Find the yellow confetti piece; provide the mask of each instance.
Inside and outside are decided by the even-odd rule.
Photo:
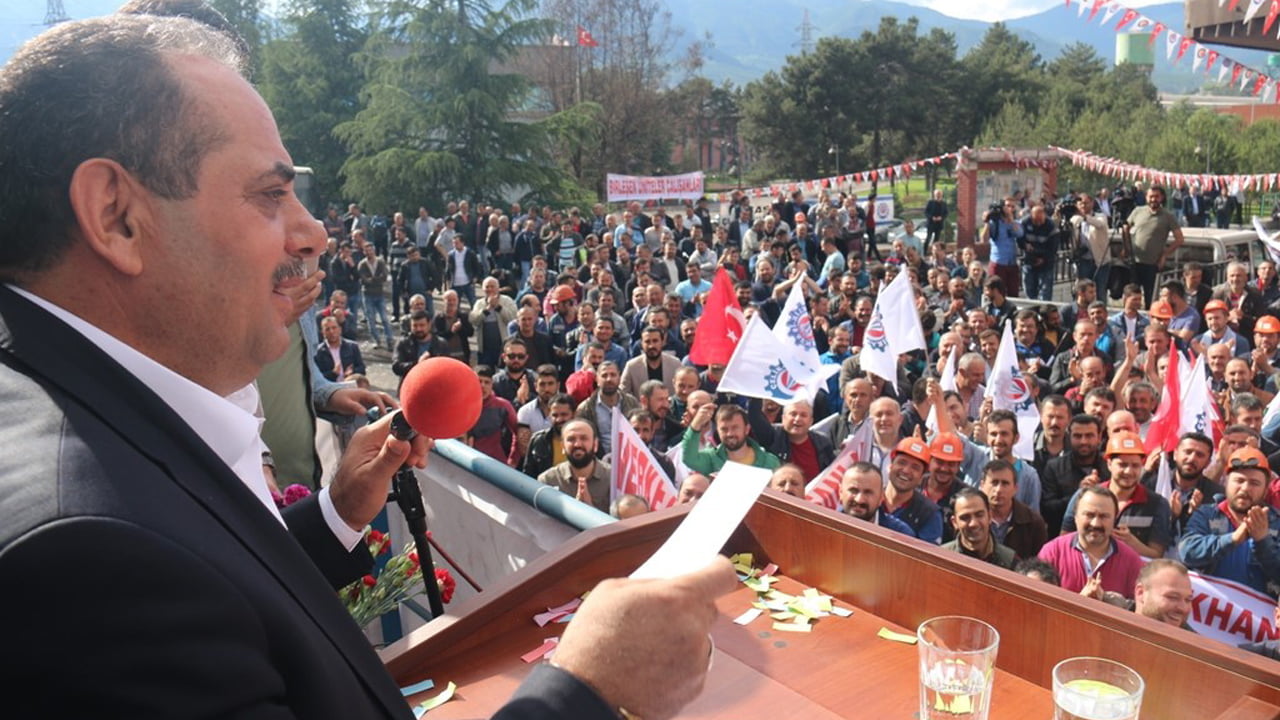
[[[812,626],[806,623],[802,624],[791,622],[777,622],[775,621],[772,626],[773,630],[783,632],[802,632],[806,633],[811,632]]]
[[[851,617],[853,614],[853,610],[833,605],[830,611],[830,613],[839,617]]]
[[[965,694],[950,696],[950,700],[944,700],[945,695],[942,693],[937,693],[935,700],[935,710],[949,713],[957,715],[970,714],[974,712],[972,696]]]
[[[774,612],[770,614],[770,617],[775,620],[784,621],[790,621],[794,617],[793,614],[787,611],[783,611],[779,612]]]
[[[440,693],[415,707],[414,710],[415,718],[420,718],[429,711],[449,701],[453,696],[457,689],[455,683],[449,682],[446,688]]]
[[[736,566],[739,565],[744,565],[750,568],[754,563],[754,558],[752,553],[738,553],[740,554],[735,554],[730,557],[730,562]]]
[[[788,603],[794,600],[796,597],[772,588],[765,594],[765,599],[780,601],[784,603]]]
[[[749,576],[753,575],[754,569],[750,565],[740,564],[733,564],[734,569],[739,573]]]
[[[879,638],[913,645],[917,643],[917,637],[914,635],[909,635],[896,632],[883,627],[877,632]]]

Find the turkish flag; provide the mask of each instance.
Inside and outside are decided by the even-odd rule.
[[[577,26],[577,42],[579,46],[590,47],[597,47],[600,45],[585,28],[581,26]]]
[[[689,354],[690,361],[696,365],[727,364],[744,332],[746,323],[733,286],[733,282],[725,269],[721,267],[717,271],[703,309]]]
[[[1180,404],[1180,373],[1179,364],[1180,356],[1175,344],[1171,342],[1169,360],[1165,375],[1164,391],[1157,409],[1151,421],[1144,443],[1148,450],[1161,449],[1171,453],[1178,443],[1181,411]]]

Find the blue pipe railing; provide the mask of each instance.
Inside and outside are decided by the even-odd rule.
[[[436,440],[433,452],[551,517],[579,530],[586,530],[615,522],[614,518],[550,486],[545,485],[457,440]]]

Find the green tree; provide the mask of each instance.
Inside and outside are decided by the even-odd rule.
[[[1267,119],[1255,122],[1244,129],[1237,137],[1237,145],[1239,149],[1239,172],[1248,173],[1275,172],[1275,158],[1280,157],[1280,123],[1275,120]]]
[[[976,137],[983,125],[1010,104],[1020,108],[1028,120],[1035,116],[1046,89],[1046,81],[1043,61],[1031,43],[1016,36],[1002,23],[996,22],[985,34],[980,43],[969,50],[961,61],[965,76],[966,101],[972,110],[970,137]]]
[[[260,52],[266,32],[262,14],[262,0],[209,0],[209,4],[223,15],[236,29],[243,39],[250,53],[251,63],[255,70],[260,67]]]
[[[561,157],[579,185],[603,190],[607,172],[642,174],[670,171],[672,150],[688,113],[671,105],[672,74],[695,71],[701,64],[701,43],[687,44],[680,29],[672,25],[671,15],[658,0],[543,0],[543,16],[557,19],[556,34],[569,42],[566,48],[548,48],[540,56],[543,61],[528,68],[538,85],[547,90],[550,112],[562,112],[581,102],[595,103],[604,110],[598,115],[601,125],[593,143],[577,148],[570,157]],[[597,47],[577,46],[575,39],[578,26],[587,30],[598,43]]]
[[[414,207],[425,200],[437,206],[453,197],[493,202],[521,197],[532,190],[560,185],[562,177],[550,158],[546,124],[520,115],[531,106],[531,83],[516,67],[522,48],[536,45],[552,34],[548,22],[531,18],[533,0],[509,0],[497,8],[480,0],[389,0],[380,6],[370,38],[359,57],[367,82],[361,94],[365,104],[353,120],[340,124],[336,131],[351,153],[343,167],[346,193],[378,209],[385,207]]]
[[[842,38],[821,38],[813,52],[789,58],[782,70],[768,74],[744,88],[742,106],[744,136],[756,149],[765,149],[765,158],[775,171],[787,175],[835,174],[838,148],[841,170],[873,166],[950,149],[963,139],[966,123],[957,121],[964,104],[957,101],[961,77],[953,36],[938,29],[921,38],[915,17],[901,24],[894,18],[883,18],[876,32],[864,32],[856,41]]]
[[[359,93],[364,79],[353,58],[367,40],[367,34],[353,7],[353,0],[291,0],[283,20],[284,34],[263,47],[260,90],[275,114],[282,138],[297,163],[313,167],[321,198],[334,203],[340,199],[341,180],[339,174],[347,155],[345,147],[333,133],[335,127],[354,118],[360,107]]]

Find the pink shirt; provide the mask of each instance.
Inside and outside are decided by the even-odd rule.
[[[1060,575],[1062,588],[1074,592],[1079,592],[1089,579],[1085,555],[1076,543],[1077,533],[1073,532],[1053,539],[1040,550],[1039,557],[1054,567]],[[1131,548],[1112,539],[1112,550],[1096,571],[1101,574],[1101,585],[1104,590],[1116,592],[1127,598],[1133,598],[1137,577],[1143,565],[1141,557]]]

